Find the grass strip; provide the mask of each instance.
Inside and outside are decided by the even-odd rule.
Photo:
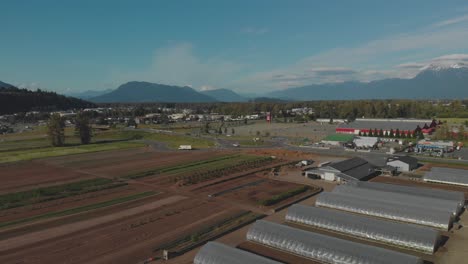
[[[65,216],[80,213],[88,211],[102,208],[118,204],[135,200],[157,194],[157,192],[153,191],[146,192],[140,193],[118,198],[99,203],[78,207],[60,211],[55,212],[51,212],[44,214],[12,221],[3,223],[0,223],[0,228],[26,223],[39,220],[55,217]]]
[[[101,178],[96,178],[59,185],[39,188],[26,191],[11,193],[0,195],[0,210],[23,206],[43,202],[81,194],[113,188],[125,185],[128,183],[119,183],[109,179]]]
[[[284,192],[267,199],[261,200],[258,203],[263,206],[268,206],[273,205],[289,198],[296,195],[307,191],[310,188],[307,186],[303,186],[286,192]]]

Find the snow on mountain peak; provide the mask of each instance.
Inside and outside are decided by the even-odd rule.
[[[439,71],[449,69],[457,69],[464,68],[468,67],[468,65],[467,65],[463,63],[457,63],[453,64],[431,64],[427,65],[422,68],[421,67],[421,71],[429,70],[434,71]]]

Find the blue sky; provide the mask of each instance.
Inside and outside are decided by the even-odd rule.
[[[24,87],[69,92],[115,88],[125,82],[134,80],[191,86],[196,89],[228,88],[239,92],[258,93],[315,83],[336,82],[350,80],[367,81],[391,77],[411,78],[426,64],[468,62],[468,1],[431,1],[427,0],[399,1],[312,1],[243,0],[231,1],[210,0],[188,1],[170,0],[166,1],[72,0],[0,0],[1,21],[0,26],[0,80]]]

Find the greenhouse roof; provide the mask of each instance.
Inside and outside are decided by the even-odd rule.
[[[425,208],[409,205],[402,206],[401,204],[391,202],[372,199],[368,199],[354,195],[328,192],[323,192],[316,198],[316,206],[332,208],[355,213],[383,218],[391,220],[417,224],[435,227],[440,229],[447,230],[451,227],[452,219],[452,215],[450,212],[440,211],[429,211]]]
[[[391,264],[396,263],[403,264],[422,263],[422,260],[418,257],[389,250],[377,247],[358,243],[329,236],[305,231],[287,226],[260,220],[251,226],[247,234],[247,240],[258,243],[304,257],[326,263],[383,264]]]
[[[225,245],[217,242],[209,242],[202,247],[194,259],[194,264],[247,264],[251,263],[260,264],[282,264],[279,262],[275,261],[256,255],[252,253],[231,247]]]
[[[439,236],[439,232],[427,227],[395,222],[369,217],[323,208],[295,204],[289,208],[285,219],[289,221],[345,234],[355,237],[359,237],[364,239],[377,241],[383,243],[425,252],[432,254],[435,250]]]
[[[460,205],[464,205],[465,198],[464,193],[456,191],[450,191],[431,188],[417,187],[408,186],[382,183],[372,182],[354,182],[353,184],[361,188],[385,191],[397,193],[410,194],[425,197],[437,198],[440,199],[454,201],[458,202]]]

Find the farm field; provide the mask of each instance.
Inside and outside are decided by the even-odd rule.
[[[0,193],[0,263],[136,263],[150,257],[161,257],[161,249],[167,247],[172,250],[181,251],[195,243],[249,223],[257,218],[265,211],[256,203],[258,199],[269,198],[301,185],[280,183],[261,176],[270,171],[272,167],[290,162],[282,159],[275,160],[266,154],[249,153],[241,151],[158,151],[151,148],[133,148],[44,158],[26,161],[1,164],[0,178],[3,182]],[[205,192],[194,189],[207,184],[212,188],[227,188],[259,180],[261,184],[252,188],[254,195],[239,189],[240,202],[234,202],[237,197],[208,197]],[[186,176],[195,177],[188,183]],[[244,173],[257,170],[258,173]]]

